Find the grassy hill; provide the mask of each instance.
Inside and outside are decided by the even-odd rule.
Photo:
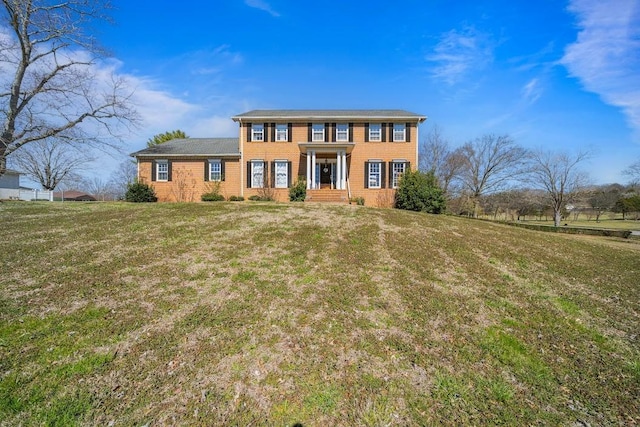
[[[640,248],[639,243],[537,232],[468,219],[348,206],[245,203],[203,204],[1,203],[0,211],[0,425],[287,425],[396,425],[469,424],[630,425],[640,423]]]

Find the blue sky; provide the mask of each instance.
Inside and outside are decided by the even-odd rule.
[[[418,0],[386,1],[225,0],[177,2],[162,0],[115,1],[114,26],[99,26],[97,36],[113,56],[102,65],[130,78],[136,87],[136,101],[145,123],[126,143],[125,152],[141,149],[149,137],[168,130],[181,129],[193,137],[237,136],[237,128],[229,117],[253,109],[399,108],[426,115],[429,119],[420,128],[421,140],[435,124],[454,147],[487,133],[508,134],[525,147],[572,151],[591,148],[596,154],[587,166],[595,183],[626,182],[620,172],[640,156],[640,0],[612,0],[462,1]]]

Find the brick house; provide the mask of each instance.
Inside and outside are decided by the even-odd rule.
[[[390,204],[399,178],[403,172],[417,165],[418,151],[418,125],[426,120],[425,116],[401,110],[254,110],[232,117],[239,126],[239,138],[194,138],[175,140],[133,153],[138,162],[138,176],[140,181],[154,185],[159,201],[198,201],[203,193],[215,188],[226,197],[237,196],[249,197],[267,192],[279,201],[287,201],[289,188],[298,180],[306,180],[308,201],[346,201],[350,198],[362,197],[368,206],[381,206]]]

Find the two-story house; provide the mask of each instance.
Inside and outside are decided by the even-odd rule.
[[[416,168],[418,157],[418,127],[427,117],[401,110],[254,110],[232,117],[239,126],[239,138],[200,138],[174,140],[131,154],[138,159],[138,177],[142,181],[153,185],[160,201],[200,201],[200,195],[214,186],[226,197],[259,195],[267,192],[279,201],[287,201],[289,188],[298,180],[305,180],[307,188],[307,201],[346,201],[350,198],[362,197],[369,206],[389,204],[402,173],[412,167]]]

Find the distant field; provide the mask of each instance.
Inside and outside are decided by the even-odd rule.
[[[640,221],[636,220],[608,219],[602,219],[597,222],[594,220],[579,220],[575,221],[569,220],[563,220],[562,223],[572,227],[590,228],[599,229],[616,229],[640,231]],[[547,225],[553,225],[553,220],[546,221],[526,220],[525,223]]]
[[[461,218],[350,206],[243,202],[206,204],[0,203],[0,392],[0,425],[294,425],[314,426],[445,425],[640,425],[640,242],[546,233]]]

